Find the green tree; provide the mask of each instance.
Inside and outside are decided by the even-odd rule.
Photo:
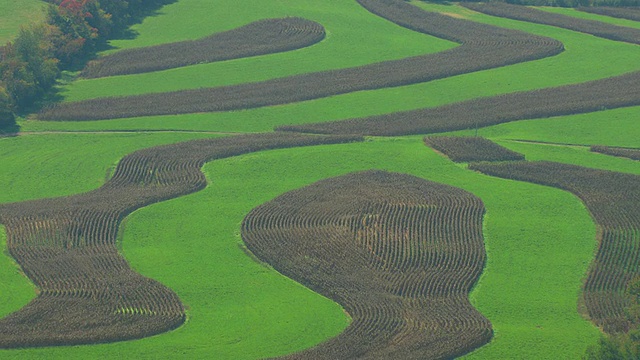
[[[0,78],[4,84],[5,89],[10,95],[13,104],[18,107],[26,106],[38,93],[38,88],[34,76],[28,68],[28,64],[19,57],[12,43],[8,43],[3,49],[2,61],[0,61]]]
[[[0,129],[5,128],[11,126],[15,124],[15,117],[13,111],[13,107],[12,103],[11,98],[5,87],[0,82]]]
[[[53,55],[53,45],[50,39],[50,35],[53,30],[51,27],[44,24],[39,24],[28,27],[22,27],[14,43],[16,54],[26,65],[28,69],[33,75],[35,81],[40,89],[47,89],[54,84],[58,74],[58,61]]]
[[[53,55],[53,46],[50,33],[56,30],[45,23],[22,28],[13,43],[9,43],[4,47],[0,56],[0,80],[4,83],[4,87],[10,95],[15,106],[22,108],[33,102],[35,98],[51,87],[55,82],[59,72],[58,67],[58,61]]]
[[[99,35],[98,29],[91,26],[86,20],[93,16],[87,9],[88,0],[64,0],[57,6],[53,5],[49,6],[47,16],[47,22],[60,30],[54,40],[56,49],[55,56],[64,66],[72,64],[74,60],[95,50],[95,46]]]

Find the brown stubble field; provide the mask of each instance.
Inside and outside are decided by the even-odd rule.
[[[293,359],[375,358],[420,359],[444,359],[465,353],[488,342],[492,335],[491,323],[469,304],[468,294],[481,274],[486,258],[482,235],[482,221],[484,207],[480,199],[461,189],[428,181],[408,175],[378,171],[367,171],[325,180],[285,194],[252,210],[243,221],[242,236],[249,249],[262,260],[272,265],[281,273],[340,303],[352,318],[352,323],[342,334],[312,349],[287,357]]]
[[[0,320],[0,346],[6,348],[97,343],[140,338],[173,329],[185,322],[185,308],[176,294],[164,285],[135,273],[117,250],[116,241],[122,220],[135,209],[197,191],[208,186],[201,169],[207,161],[271,149],[361,141],[361,136],[393,136],[432,133],[474,128],[515,121],[573,114],[640,105],[640,71],[584,83],[469,100],[444,106],[324,123],[282,126],[270,133],[201,140],[141,150],[121,159],[113,176],[100,189],[74,196],[0,205],[0,222],[6,226],[9,252],[39,289],[38,297],[20,311]],[[242,223],[242,237],[251,251],[277,270],[341,304],[354,321],[341,335],[289,358],[448,358],[465,354],[491,341],[493,325],[469,303],[469,294],[487,263],[482,232],[484,207],[480,198],[460,189],[401,174],[371,171],[329,179],[285,194],[254,209]],[[340,94],[412,84],[559,55],[565,48],[558,40],[423,11],[400,0],[357,0],[366,10],[406,28],[462,44],[444,52],[350,68],[319,72],[231,86],[62,103],[39,113],[39,119],[84,121],[156,115],[239,110],[315,99]],[[637,176],[552,163],[519,161],[496,164],[474,163],[469,168],[486,174],[562,188],[577,195],[586,205],[600,229],[599,248],[585,285],[583,298],[592,321],[607,332],[626,331],[631,325],[623,313],[628,302],[621,294],[638,271],[639,248],[635,243],[640,226],[637,205],[640,201]],[[91,64],[84,76],[94,77],[165,69],[197,62],[226,60],[225,55],[188,50],[207,47],[238,49],[229,59],[288,50],[317,43],[326,36],[320,24],[300,19],[267,20],[201,40],[117,53]],[[456,161],[490,161],[523,160],[523,156],[478,138],[427,137],[424,142]],[[634,43],[638,31],[608,26],[602,31],[589,22],[576,19],[562,26]],[[263,46],[273,32],[280,43]],[[256,32],[265,34],[264,40],[250,43]],[[169,54],[188,56],[168,61]],[[600,152],[617,155],[613,150],[596,148]],[[152,56],[160,61],[146,62]],[[131,59],[131,66],[120,66]]]

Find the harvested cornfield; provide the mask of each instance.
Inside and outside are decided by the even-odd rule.
[[[261,20],[230,31],[212,35],[198,40],[172,43],[143,48],[123,50],[90,62],[80,75],[89,78],[149,72],[203,63],[227,60],[293,50],[312,45],[324,39],[325,35],[324,28],[320,24],[300,18],[282,18]]]
[[[388,136],[434,133],[468,129],[492,125],[519,120],[533,119],[592,112],[607,109],[640,105],[640,71],[619,76],[572,85],[480,98],[437,107],[331,122],[284,126],[278,127],[276,130],[326,134],[354,134]]]
[[[536,23],[558,27],[589,34],[611,40],[620,41],[636,44],[640,44],[640,29],[618,26],[597,21],[577,18],[560,14],[557,14],[535,9],[529,7],[498,2],[489,2],[487,3],[461,3],[461,5],[472,10],[495,16]]]
[[[578,7],[577,10],[590,13],[625,19],[629,20],[640,21],[640,8],[636,7],[602,7],[599,6],[595,7]]]
[[[342,334],[315,347],[287,357],[291,359],[446,359],[464,354],[488,342],[492,336],[491,323],[469,304],[468,295],[483,270],[485,255],[482,232],[483,204],[479,198],[461,189],[428,181],[409,175],[379,171],[366,171],[323,180],[303,188],[286,193],[252,210],[242,222],[242,236],[248,248],[258,257],[285,275],[338,302],[352,318],[352,323]]]
[[[631,325],[624,311],[629,299],[624,295],[628,282],[640,275],[640,176],[636,175],[592,169],[578,166],[549,162],[514,162],[497,164],[481,163],[470,165],[470,169],[477,170],[489,175],[556,187],[572,192],[582,200],[592,215],[599,229],[599,246],[594,260],[590,268],[583,290],[584,301],[590,319],[608,333],[614,333],[629,330]]]
[[[278,148],[346,142],[360,140],[352,137],[318,137],[293,134],[274,133],[199,140],[141,150],[127,156],[120,161],[112,178],[103,187],[87,193],[73,196],[0,205],[0,222],[6,226],[8,250],[24,272],[39,289],[38,297],[20,310],[0,320],[0,347],[5,348],[96,343],[139,338],[170,330],[182,324],[185,319],[184,307],[177,295],[163,285],[134,272],[117,250],[116,243],[119,226],[124,217],[136,209],[146,205],[200,190],[206,186],[206,179],[200,169],[206,161],[256,151]]]
[[[594,145],[590,147],[590,151],[615,156],[621,157],[625,157],[634,160],[640,160],[640,149],[634,149],[614,147]]]
[[[553,56],[563,51],[563,45],[559,41],[522,32],[454,18],[440,14],[423,11],[401,0],[360,0],[359,3],[372,12],[409,29],[461,43],[459,47],[443,52],[372,64],[358,67],[298,75],[255,83],[163,93],[157,93],[124,97],[103,98],[60,104],[42,111],[38,116],[41,120],[69,120],[73,121],[94,120],[175,114],[236,110],[283,104],[314,99],[363,90],[369,90],[413,84]]]
[[[510,150],[487,139],[479,137],[436,136],[438,137],[425,137],[424,140],[427,145],[440,152],[455,162],[497,161],[524,160],[524,155]]]

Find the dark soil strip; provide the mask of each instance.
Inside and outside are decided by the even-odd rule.
[[[630,330],[630,323],[624,312],[629,300],[623,295],[629,281],[640,275],[640,176],[636,175],[592,169],[578,166],[549,162],[515,162],[497,164],[483,163],[471,164],[470,169],[480,171],[488,175],[540,184],[560,188],[571,192],[580,198],[591,213],[599,229],[599,246],[584,285],[583,294],[589,318],[608,333],[613,333]]]
[[[83,194],[66,197],[0,205],[0,222],[6,226],[8,250],[39,290],[37,298],[18,311],[0,320],[0,348],[7,348],[98,343],[139,338],[170,330],[182,324],[185,319],[184,307],[177,295],[160,283],[135,273],[117,251],[116,242],[119,225],[126,215],[141,207],[203,189],[207,183],[201,168],[206,161],[257,151],[280,148],[348,142],[362,139],[351,137],[322,137],[294,134],[270,133],[191,141],[141,150],[128,155],[119,162],[113,177],[102,188]]]
[[[613,17],[636,21],[640,21],[640,7],[578,7],[577,10],[585,12]]]
[[[324,29],[320,24],[300,18],[282,18],[261,20],[230,31],[212,35],[198,40],[178,42],[143,48],[123,50],[90,62],[81,75],[87,78],[94,78],[117,75],[142,73],[204,63],[234,59],[294,50],[312,45],[324,39],[325,35]]]
[[[597,21],[577,18],[560,14],[557,14],[535,9],[529,7],[498,2],[491,2],[489,3],[461,3],[461,5],[475,11],[481,12],[489,15],[554,26],[588,34],[612,40],[626,42],[634,44],[640,44],[640,29],[618,26]]]
[[[363,90],[369,90],[413,84],[553,56],[563,51],[563,45],[558,41],[521,32],[478,23],[424,11],[401,0],[358,0],[365,8],[398,24],[416,31],[462,43],[459,47],[438,53],[344,69],[305,74],[261,82],[220,87],[133,96],[95,99],[71,103],[62,103],[39,114],[41,120],[65,120],[78,121],[174,114],[236,110],[283,104],[314,99]]]
[[[510,150],[491,141],[481,137],[436,136],[438,137],[425,137],[424,142],[429,146],[442,153],[455,162],[501,161],[518,160],[525,160],[524,155]]]
[[[640,160],[640,149],[632,149],[626,148],[612,147],[595,145],[590,147],[590,151],[609,155],[628,158],[634,160]]]
[[[634,72],[620,76],[578,84],[517,93],[512,93],[491,97],[475,99],[438,107],[360,118],[331,122],[283,126],[276,128],[280,130],[312,133],[359,134],[389,136],[433,133],[469,129],[520,120],[542,118],[592,112],[601,110],[640,105],[640,72]]]
[[[469,304],[468,295],[483,270],[485,254],[482,232],[483,205],[480,199],[461,189],[428,181],[408,175],[378,171],[367,171],[324,180],[300,189],[289,192],[252,210],[242,222],[242,236],[248,247],[255,255],[282,273],[341,304],[354,320],[342,334],[315,347],[286,357],[292,359],[446,359],[464,354],[490,341],[492,334],[491,323]]]

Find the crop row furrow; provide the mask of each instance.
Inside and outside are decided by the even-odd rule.
[[[320,123],[280,126],[276,130],[325,134],[355,134],[377,136],[391,136],[435,133],[484,127],[512,121],[543,118],[599,111],[609,109],[640,105],[640,71],[583,83],[543,89],[505,94],[491,97],[479,98],[431,108],[421,109],[367,117]]]
[[[429,146],[443,154],[455,162],[499,161],[520,160],[524,160],[524,155],[510,150],[482,137],[432,136],[424,138],[425,143]]]
[[[577,10],[597,14],[637,21],[640,21],[640,8],[636,7],[610,7],[598,6],[596,7],[578,7]]]
[[[604,146],[599,145],[595,145],[590,147],[590,151],[604,154],[609,155],[621,157],[625,157],[634,160],[640,160],[640,149],[625,148]]]
[[[171,43],[148,47],[122,50],[90,62],[80,75],[87,78],[95,78],[109,76],[142,73],[180,67],[197,64],[289,51],[312,45],[324,39],[325,35],[324,29],[320,24],[304,19],[291,17],[289,18],[260,20],[238,28],[196,40]]]
[[[627,42],[640,45],[640,29],[619,26],[593,20],[582,19],[574,17],[544,11],[525,6],[514,5],[502,2],[494,2],[476,3],[469,2],[460,4],[472,10],[495,16],[565,28],[571,30],[585,33],[611,40]]]
[[[274,133],[199,140],[142,150],[132,153],[120,161],[112,178],[101,188],[80,195],[0,205],[0,222],[6,226],[8,250],[26,274],[40,290],[36,298],[20,310],[0,320],[0,348],[79,344],[134,339],[159,333],[178,327],[185,319],[184,307],[177,295],[163,285],[134,272],[117,250],[116,243],[119,225],[126,215],[143,206],[196,191],[206,186],[206,180],[200,169],[206,161],[255,151],[287,147],[338,143],[362,140],[354,137],[323,137],[294,134]]]
[[[283,274],[340,303],[354,320],[342,334],[316,347],[288,357],[293,359],[370,358],[446,358],[464,353],[487,342],[492,334],[490,322],[469,305],[467,296],[484,267],[485,255],[481,230],[484,208],[480,200],[462,190],[409,176],[378,171],[367,171],[324,180],[282,195],[252,210],[242,222],[242,236],[248,248],[258,257],[266,261]]]
[[[421,10],[401,0],[360,0],[359,3],[372,12],[409,29],[458,42],[461,46],[443,52],[371,64],[357,67],[297,75],[260,82],[219,87],[122,97],[102,98],[69,103],[62,103],[39,114],[41,120],[70,120],[77,121],[202,112],[227,111],[283,104],[314,99],[352,92],[413,84],[557,55],[565,49],[559,41],[514,30],[501,28]]]
[[[582,200],[592,215],[599,229],[598,234],[599,246],[583,288],[585,303],[590,319],[608,333],[613,333],[629,330],[632,320],[625,315],[625,308],[628,304],[628,298],[624,295],[630,281],[640,276],[640,176],[636,175],[593,169],[572,165],[539,161],[541,162],[517,162],[493,164],[485,163],[470,164],[470,168],[491,175],[515,180],[526,181],[559,188],[572,192]]]

